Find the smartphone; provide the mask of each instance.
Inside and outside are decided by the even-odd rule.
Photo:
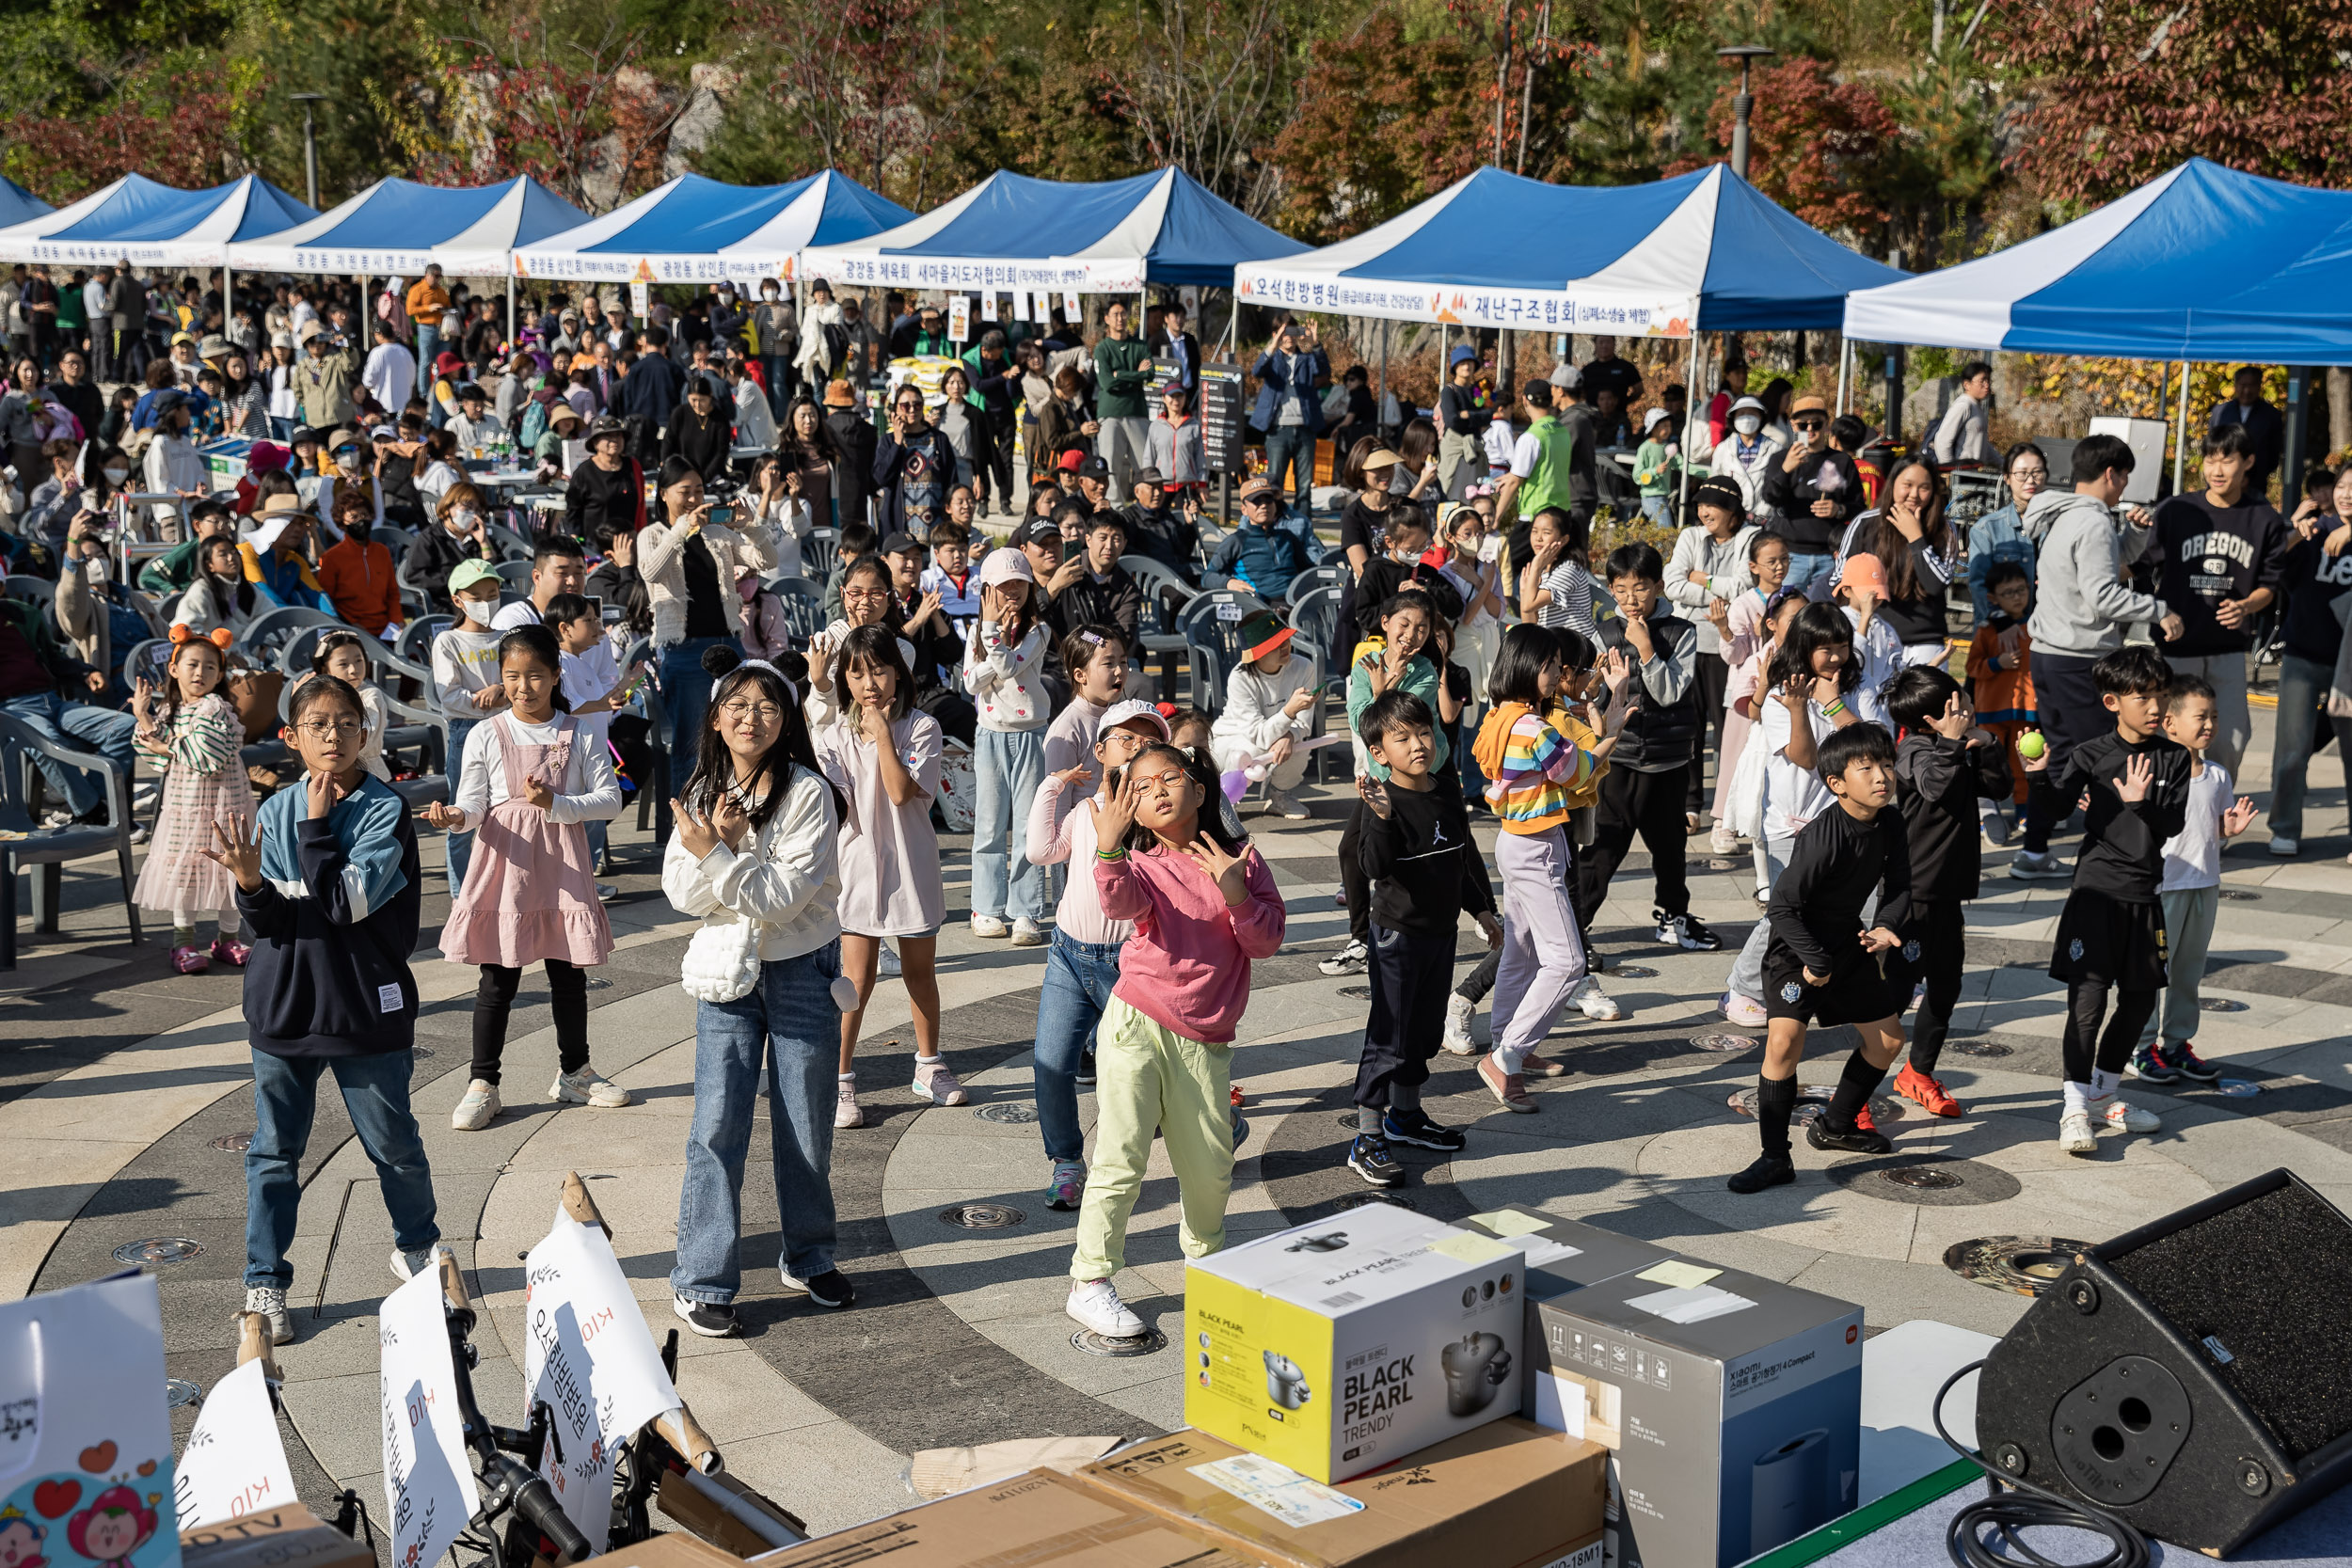
[[[730,505],[716,505],[711,508],[706,515],[706,525],[726,525],[731,523],[735,509]]]

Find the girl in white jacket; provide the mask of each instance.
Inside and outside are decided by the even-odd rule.
[[[675,1313],[700,1336],[723,1338],[737,1333],[734,1300],[739,1289],[740,1189],[762,1077],[771,1098],[773,1174],[784,1244],[779,1262],[785,1286],[828,1309],[848,1307],[853,1291],[834,1265],[835,1224],[829,1168],[843,990],[855,1006],[855,988],[841,980],[836,842],[845,805],[818,768],[796,689],[772,666],[753,660],[727,671],[713,690],[694,771],[674,806],[676,828],[664,854],[663,892],[680,911],[703,920],[682,964],[684,985],[697,999],[695,1081],[673,1282]]]
[[[975,814],[970,875],[971,927],[976,938],[1007,937],[1006,912],[1014,916],[1009,931],[1015,945],[1042,945],[1046,939],[1040,924],[1048,901],[1048,872],[1026,858],[1024,824],[1044,771],[1043,737],[1052,705],[1042,677],[1049,632],[1042,624],[1042,595],[1024,551],[1009,547],[990,551],[981,570],[981,614],[969,632],[963,667],[965,687],[978,710],[975,752]]]
[[[1229,675],[1227,702],[1211,731],[1211,750],[1220,771],[1261,769],[1268,784],[1270,804],[1285,818],[1304,819],[1310,813],[1291,793],[1303,779],[1311,754],[1304,747],[1312,728],[1315,694],[1312,663],[1291,649],[1293,631],[1270,611],[1260,611],[1244,624],[1240,634],[1246,657]]]

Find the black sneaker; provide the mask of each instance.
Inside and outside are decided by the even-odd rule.
[[[2221,1073],[2219,1068],[2199,1056],[2190,1042],[2183,1041],[2177,1047],[2161,1052],[2165,1064],[2179,1075],[2201,1084],[2215,1084],[2220,1081]]]
[[[1347,1163],[1369,1185],[1379,1188],[1389,1188],[1403,1185],[1406,1174],[1404,1167],[1394,1160],[1384,1139],[1379,1134],[1358,1132],[1351,1146]]]
[[[855,1293],[848,1279],[836,1269],[830,1269],[804,1281],[787,1274],[782,1275],[782,1282],[786,1289],[804,1293],[814,1305],[830,1309],[842,1309],[852,1304]]]
[[[1461,1131],[1438,1125],[1420,1107],[1402,1112],[1392,1109],[1384,1114],[1383,1135],[1390,1141],[1444,1152],[1458,1152],[1466,1147],[1466,1136]]]
[[[1082,1056],[1073,1075],[1073,1081],[1078,1086],[1090,1087],[1096,1084],[1096,1061],[1094,1053],[1090,1048],[1082,1052]]]
[[[1658,942],[1688,951],[1718,951],[1722,946],[1722,941],[1696,917],[1687,913],[1670,916],[1660,911],[1653,911],[1653,918],[1657,921],[1656,935]]]
[[[680,1296],[674,1296],[674,1313],[698,1336],[715,1338],[736,1338],[739,1328],[735,1309],[731,1305],[693,1301]]]
[[[1843,1131],[1831,1127],[1827,1115],[1811,1119],[1806,1128],[1806,1141],[1817,1149],[1865,1154],[1885,1154],[1893,1149],[1892,1142],[1874,1128],[1852,1126]]]
[[[1792,1183],[1795,1178],[1793,1164],[1788,1157],[1767,1155],[1760,1157],[1744,1170],[1727,1179],[1726,1187],[1735,1194],[1753,1195],[1772,1187]]]

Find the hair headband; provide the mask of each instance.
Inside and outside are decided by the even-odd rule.
[[[209,642],[225,654],[234,641],[234,635],[227,626],[217,627],[208,634],[198,635],[183,621],[171,625],[168,633],[169,640],[174,645],[174,657],[179,645],[193,641]]]

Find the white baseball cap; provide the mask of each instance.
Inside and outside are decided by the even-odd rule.
[[[1167,720],[1153,704],[1140,700],[1129,699],[1114,704],[1104,711],[1097,726],[1098,734],[1136,720],[1146,721],[1163,740],[1172,739],[1172,732]]]

